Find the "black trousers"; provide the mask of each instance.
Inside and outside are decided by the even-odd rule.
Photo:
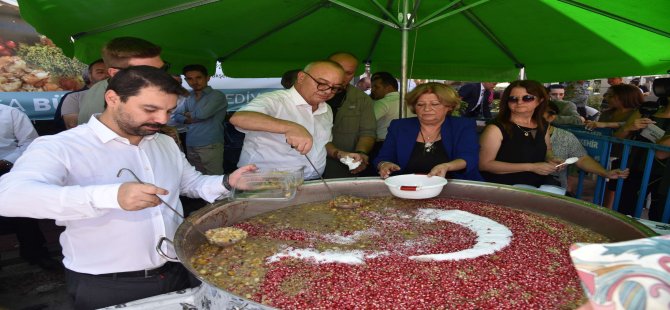
[[[103,275],[93,275],[81,273],[66,269],[66,274],[67,292],[73,300],[75,309],[79,310],[90,309],[94,309],[116,305],[171,292],[186,289],[194,286],[189,278],[189,273],[180,263],[167,263],[171,266],[160,274],[146,278],[144,276],[130,277]]]

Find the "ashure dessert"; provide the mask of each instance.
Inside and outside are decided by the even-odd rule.
[[[210,229],[205,232],[206,237],[210,243],[221,246],[226,246],[231,245],[240,241],[247,237],[247,232],[241,229],[233,227],[221,227],[219,228]]]
[[[479,309],[569,309],[579,307],[585,300],[578,277],[569,257],[569,246],[576,242],[607,242],[606,238],[591,231],[555,218],[487,203],[445,198],[417,201],[385,197],[367,199],[359,208],[351,209],[332,208],[328,202],[310,203],[265,213],[233,226],[248,232],[247,238],[231,246],[223,248],[207,244],[201,245],[191,262],[198,273],[209,282],[224,290],[269,306],[284,309]]]

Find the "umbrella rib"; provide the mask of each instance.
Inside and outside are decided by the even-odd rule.
[[[364,11],[349,5],[336,0],[330,0],[328,1],[332,3],[340,6],[351,11],[359,14],[363,16],[371,19],[380,23],[396,29],[400,28],[399,24],[395,24]]]
[[[623,23],[661,35],[670,38],[670,33],[635,21],[594,7],[572,0],[559,0],[559,1],[597,14],[603,16],[619,21]]]
[[[498,38],[478,17],[468,10],[465,11],[463,11],[465,17],[499,48],[499,49],[513,61],[515,65],[515,67],[520,69],[526,66],[520,61],[517,58],[511,51]]]
[[[371,62],[372,54],[373,54],[379,40],[384,29],[384,25],[379,25],[377,30],[371,42],[370,48],[366,58],[364,62],[369,63]],[[388,8],[391,8],[393,1],[394,0],[387,0],[387,4],[387,8],[384,8],[380,6],[380,10],[381,9],[386,12],[387,17],[391,17],[390,13],[388,13]],[[375,4],[379,5],[376,1],[372,0]]]
[[[281,24],[274,27],[270,30],[266,32],[246,43],[242,45],[226,55],[218,57],[217,61],[223,62],[234,55],[243,50],[252,46],[261,41],[267,37],[273,34],[310,15],[317,11],[323,7],[329,2],[326,0],[318,3],[304,11],[286,21]]]
[[[400,25],[400,23],[398,19],[389,12],[387,8],[380,5],[377,1],[373,0],[371,0],[384,14],[387,18],[392,19],[392,20],[395,24]],[[392,3],[392,0],[388,0],[390,1],[387,1],[387,7],[390,8]],[[386,20],[386,18],[383,19]]]
[[[74,41],[86,36],[104,32],[152,19],[162,16],[186,10],[196,7],[205,5],[220,1],[221,0],[199,0],[167,8],[144,15],[135,17],[87,31],[76,33],[70,37]]]
[[[415,27],[418,28],[429,24],[457,14],[461,12],[480,5],[484,3],[491,1],[489,0],[481,0],[466,6],[461,7],[438,17],[434,17],[455,5],[460,4],[462,5],[462,0],[456,0],[447,5],[441,9],[435,12],[430,15],[423,21],[415,25]]]

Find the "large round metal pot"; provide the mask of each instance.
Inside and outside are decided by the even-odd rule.
[[[613,241],[621,241],[641,238],[656,235],[652,230],[634,220],[590,203],[563,196],[497,184],[457,180],[450,180],[438,197],[454,198],[494,203],[511,208],[525,210],[556,217],[589,229],[606,236]],[[290,201],[221,201],[207,206],[191,215],[177,230],[173,243],[178,258],[190,272],[212,288],[213,295],[224,298],[228,303],[233,302],[238,307],[244,305],[246,309],[271,309],[271,308],[231,294],[224,290],[213,286],[194,269],[191,260],[199,246],[207,242],[202,235],[193,228],[195,224],[202,232],[215,227],[229,226],[259,214],[270,211],[305,203],[330,200],[329,193],[321,182],[308,182],[301,186],[295,198]],[[383,180],[376,178],[359,178],[355,179],[340,179],[328,181],[332,190],[337,193],[368,197],[389,196],[390,192]],[[228,305],[223,308],[235,308]],[[212,300],[207,301],[211,306]]]

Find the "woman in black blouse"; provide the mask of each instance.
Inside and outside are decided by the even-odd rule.
[[[508,184],[526,184],[538,187],[544,184],[554,184],[548,175],[557,170],[556,166],[559,162],[552,159],[549,138],[547,134],[548,124],[543,117],[549,98],[543,85],[538,82],[530,80],[519,80],[511,83],[503,92],[500,103],[500,111],[493,123],[486,126],[480,138],[480,155],[479,168],[485,180],[489,182]]]

